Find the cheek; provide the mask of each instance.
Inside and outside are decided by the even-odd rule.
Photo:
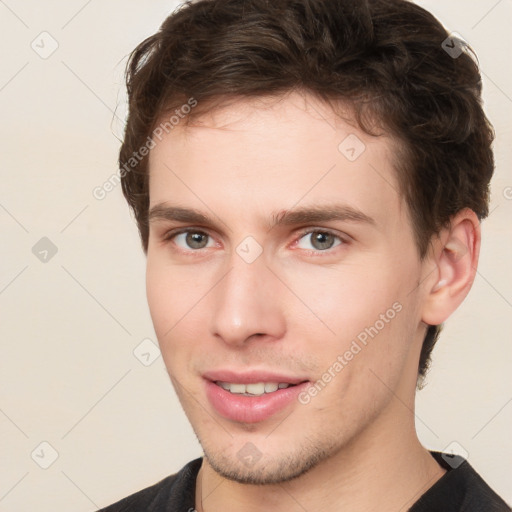
[[[148,253],[148,257],[146,271],[146,294],[149,308],[152,320],[158,339],[161,340],[162,331],[164,322],[168,313],[172,308],[168,308],[171,295],[167,276],[159,268],[154,262],[152,257]]]
[[[153,325],[164,361],[169,373],[182,381],[187,379],[186,374],[190,371],[189,367],[204,348],[198,340],[205,340],[204,324],[205,326],[205,296],[212,285],[205,275],[198,271],[184,266],[182,267],[170,264],[160,253],[153,254],[148,250],[146,273],[146,294]]]
[[[182,351],[183,347],[173,341],[179,339],[176,335],[179,330],[180,325],[179,321],[180,301],[175,291],[177,290],[176,285],[168,276],[157,271],[155,267],[148,264],[146,276],[146,293],[151,317],[154,329],[156,334],[162,357],[170,377],[182,379],[181,377],[176,375],[175,365],[180,356],[180,348]],[[173,384],[179,396],[179,390],[173,380]]]
[[[324,371],[336,375],[336,384],[330,389],[345,400],[350,400],[345,394],[350,387],[350,394],[356,396],[374,397],[387,389],[378,379],[394,384],[407,360],[410,343],[414,336],[414,319],[417,315],[409,293],[412,288],[402,279],[398,279],[392,263],[351,265],[335,268],[313,266],[306,272],[287,269],[287,282],[304,304],[313,312],[314,316],[308,313],[309,319],[307,323],[297,317],[290,319],[289,328],[296,333],[301,332],[308,346],[303,347],[307,353],[322,347],[316,378],[331,378]]]
[[[146,272],[146,293],[149,309],[156,334],[160,343],[166,342],[173,332],[179,325],[179,320],[184,317],[190,308],[189,304],[193,299],[193,289],[190,282],[185,279],[182,273],[176,268],[171,268],[163,262],[158,257],[151,255],[148,250],[148,256]]]
[[[323,322],[323,333],[330,335],[331,339],[351,339],[379,320],[381,315],[391,310],[388,316],[394,316],[393,304],[400,300],[400,287],[392,273],[384,271],[373,263],[365,264],[350,264],[334,267],[308,265],[307,269],[300,265],[286,268],[285,279],[287,284],[304,306],[312,312],[318,321],[312,320],[311,330],[316,333]]]

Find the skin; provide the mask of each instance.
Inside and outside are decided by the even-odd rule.
[[[241,99],[196,119],[189,126],[177,125],[150,153],[150,210],[158,205],[195,208],[212,219],[207,223],[177,222],[155,214],[151,217],[147,262],[147,294],[151,315],[166,367],[185,412],[206,454],[195,486],[197,511],[314,510],[389,511],[406,510],[445,473],[417,439],[414,423],[414,403],[419,355],[427,324],[442,323],[463,300],[471,286],[476,268],[480,238],[478,222],[472,210],[461,211],[447,228],[433,238],[428,257],[420,260],[407,208],[399,192],[394,169],[395,145],[390,137],[373,138],[336,116],[328,106],[308,94],[292,93],[280,98]],[[220,416],[205,398],[203,372],[216,369],[267,370],[293,375],[316,383],[358,336],[398,302],[402,308],[335,376],[307,405],[295,402],[265,421],[251,424],[234,422]],[[375,221],[335,220],[269,227],[273,214],[301,207],[322,207],[336,203],[350,206]],[[355,134],[367,147],[355,161],[349,161],[337,147],[350,134]],[[264,251],[249,264],[235,250],[248,235],[254,238]],[[250,467],[236,455],[250,441],[262,456]],[[320,247],[310,232],[332,232]],[[196,238],[172,234],[179,228],[187,228]]]

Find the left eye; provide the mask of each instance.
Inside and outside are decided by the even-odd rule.
[[[324,251],[332,248],[343,243],[340,237],[332,233],[325,231],[318,230],[316,231],[311,231],[304,234],[298,242],[297,246],[303,249],[311,250],[311,245],[314,250]],[[301,246],[302,240],[309,240],[310,247]],[[337,239],[339,243],[335,243]]]

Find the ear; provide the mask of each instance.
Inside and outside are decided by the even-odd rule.
[[[431,252],[425,261],[426,269],[430,269],[430,273],[425,282],[427,295],[423,304],[422,321],[429,325],[438,325],[442,323],[453,313],[466,297],[473,283],[477,269],[481,238],[480,223],[475,213],[469,209],[463,209],[452,218],[449,226],[441,231],[436,239],[432,241]],[[431,270],[434,263],[434,271]]]

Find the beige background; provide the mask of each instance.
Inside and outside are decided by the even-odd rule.
[[[138,345],[145,339],[155,340],[145,298],[143,256],[136,231],[118,186],[100,202],[91,193],[114,173],[125,111],[122,77],[126,56],[138,42],[155,31],[177,4],[172,1],[29,1],[1,0],[0,5],[0,36],[2,52],[0,71],[1,152],[0,219],[1,234],[0,297],[0,511],[93,511],[175,472],[201,451],[173,391],[154,345]],[[418,394],[418,433],[429,448],[442,450],[455,441],[458,448],[501,495],[512,503],[512,443],[510,433],[512,414],[512,390],[510,372],[512,361],[512,236],[512,186],[511,163],[512,75],[510,69],[512,2],[508,0],[450,1],[419,2],[434,12],[448,28],[463,35],[477,51],[484,76],[486,109],[497,130],[496,154],[497,168],[493,184],[492,213],[483,226],[484,241],[480,267],[472,293],[447,325],[425,389]],[[59,252],[43,261],[45,242],[31,250],[42,237],[48,237]],[[146,366],[134,356],[149,350],[151,364]],[[53,44],[59,47],[49,56]]]

